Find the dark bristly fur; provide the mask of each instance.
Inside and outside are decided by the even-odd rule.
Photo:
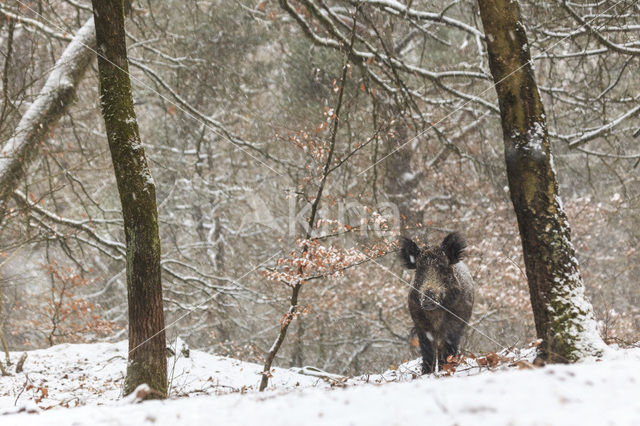
[[[445,237],[440,246],[419,248],[415,242],[405,238],[401,240],[400,255],[407,268],[416,270],[409,297],[409,309],[414,325],[414,330],[418,337],[423,360],[422,367],[423,374],[433,372],[436,365],[445,363],[448,356],[457,354],[459,342],[463,331],[471,315],[473,304],[473,281],[465,264],[461,261],[466,244],[459,234],[451,233]]]

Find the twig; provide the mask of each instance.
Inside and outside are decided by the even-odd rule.
[[[14,402],[14,406],[16,406],[19,398],[26,388],[30,380],[29,379],[28,374],[29,373],[25,374],[25,382],[21,390],[17,396]]]
[[[336,143],[336,139],[340,118],[339,116],[342,105],[345,84],[349,67],[349,57],[347,56],[343,67],[338,96],[337,105],[335,111],[329,151],[323,168],[323,172],[316,196],[312,205],[305,239],[309,240],[315,222],[315,218],[317,213],[328,176],[332,172],[331,165]],[[284,340],[289,326],[291,322],[297,314],[298,308],[298,298],[300,290],[302,286],[302,281],[300,278],[293,286],[289,309],[281,321],[281,326],[280,331],[274,343],[271,347],[266,357],[259,388],[261,392],[267,387],[272,363]],[[352,48],[355,40],[357,17],[358,9],[353,16],[353,28],[351,36],[351,43],[350,48]],[[308,251],[309,247],[305,244],[302,250],[303,255]],[[303,276],[303,268],[301,265],[298,270],[299,275]]]

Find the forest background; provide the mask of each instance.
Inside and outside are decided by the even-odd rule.
[[[535,335],[518,231],[506,181],[499,113],[477,9],[474,1],[244,1],[136,2],[127,22],[131,76],[141,136],[156,183],[163,253],[162,269],[168,341],[179,336],[193,346],[244,360],[262,361],[280,328],[294,282],[302,282],[298,313],[275,363],[282,366],[312,365],[344,375],[385,369],[417,355],[406,304],[408,274],[396,259],[394,243],[400,233],[435,245],[451,230],[462,232],[469,244],[466,261],[477,284],[475,311],[461,349],[476,353],[529,344]],[[638,190],[640,86],[638,82],[640,6],[631,0],[585,3],[521,1],[539,88],[544,102],[560,186],[587,291],[606,341],[624,344],[640,340],[638,258],[640,194]],[[126,302],[124,242],[117,190],[99,108],[97,66],[94,61],[77,87],[74,102],[48,137],[0,221],[0,323],[7,346],[15,350],[68,342],[117,341],[126,338]],[[64,48],[91,14],[91,4],[74,0],[14,1],[1,4],[2,102],[0,109],[0,141],[10,140],[22,115],[38,94]],[[339,84],[345,65],[347,70],[337,134],[331,138]],[[360,57],[343,54],[350,33]],[[363,3],[355,26],[349,10],[357,3]],[[310,228],[306,224],[315,203],[319,211]],[[327,183],[319,200],[318,185],[324,175]],[[329,154],[335,156],[329,173],[324,168]]]

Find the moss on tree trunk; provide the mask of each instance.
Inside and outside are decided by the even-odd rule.
[[[151,396],[165,397],[167,389],[167,374],[160,258],[161,253],[158,226],[155,186],[149,170],[140,138],[133,102],[131,83],[129,78],[124,26],[124,0],[92,0],[99,57],[98,61],[101,105],[121,203],[126,237],[126,267],[129,325],[129,356],[124,393],[128,394],[144,382],[152,388]]]
[[[536,83],[524,26],[522,22],[518,2],[513,0],[478,0],[485,33],[490,66],[499,100],[505,149],[505,156],[510,192],[518,222],[537,334],[544,341],[539,349],[541,357],[554,362],[572,362],[584,356],[599,353],[605,346],[598,334],[591,305],[584,297],[584,288],[570,235],[570,227],[560,199],[547,130],[544,110]]]

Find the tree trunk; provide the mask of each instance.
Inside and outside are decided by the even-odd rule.
[[[535,80],[528,44],[517,0],[478,0],[482,20],[485,32],[490,67],[499,100],[505,148],[505,157],[510,193],[518,221],[537,334],[544,341],[539,348],[541,358],[554,362],[571,362],[586,356],[600,353],[605,346],[598,333],[592,307],[585,297],[583,284],[573,246],[570,240],[570,227],[560,199],[543,107]]]
[[[17,187],[20,181],[25,175],[28,167],[37,154],[40,144],[52,130],[55,125],[68,109],[75,95],[77,85],[84,75],[94,57],[95,39],[94,19],[90,18],[80,29],[55,64],[52,71],[37,97],[22,117],[13,135],[0,149],[0,212],[7,199]]]
[[[131,83],[129,78],[124,26],[124,0],[92,0],[93,6],[99,58],[98,62],[101,103],[109,145],[122,207],[126,241],[126,267],[129,321],[129,357],[124,391],[127,395],[143,382],[152,388],[151,396],[165,397],[167,390],[166,354],[161,279],[160,252],[155,185],[149,170],[141,142],[133,104]]]

